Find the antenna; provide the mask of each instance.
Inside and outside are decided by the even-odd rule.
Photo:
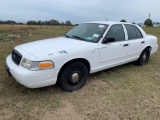
[[[149,20],[151,16],[149,12]]]

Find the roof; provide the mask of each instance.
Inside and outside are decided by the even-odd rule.
[[[85,22],[88,23],[92,23],[105,24],[109,25],[118,24],[130,24],[132,23],[123,22],[111,21],[94,21],[92,22]]]

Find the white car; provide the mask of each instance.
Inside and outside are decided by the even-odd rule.
[[[21,84],[29,88],[36,88],[43,87],[51,85],[58,83],[63,90],[68,91],[72,91],[77,90],[81,88],[85,85],[88,75],[99,71],[120,65],[130,62],[135,61],[140,65],[144,65],[148,63],[150,55],[156,52],[158,48],[157,39],[155,36],[148,35],[138,26],[134,24],[125,23],[119,22],[114,22],[102,21],[100,22],[90,22],[82,24],[74,28],[67,33],[62,37],[46,39],[28,43],[16,46],[13,50],[11,55],[8,56],[6,60],[6,69],[10,75],[11,75]]]

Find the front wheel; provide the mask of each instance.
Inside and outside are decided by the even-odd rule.
[[[148,63],[150,56],[150,51],[147,47],[146,49],[144,49],[139,58],[137,61],[138,65],[143,66],[141,65],[146,65]]]
[[[79,62],[73,62],[75,63],[68,64],[64,70],[63,69],[61,76],[60,74],[59,84],[61,88],[65,91],[70,92],[77,90],[83,87],[85,84],[87,80],[88,76],[88,70],[87,68],[83,63]]]

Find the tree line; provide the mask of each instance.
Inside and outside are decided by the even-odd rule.
[[[65,22],[61,22],[61,23],[57,20],[52,19],[50,20],[46,21],[48,20],[44,21],[38,20],[39,21],[32,20],[28,21],[25,23],[18,22],[11,20],[4,21],[0,20],[0,24],[17,24],[21,25],[25,24],[30,25],[68,25],[68,26],[73,24],[68,20]]]
[[[69,25],[68,26],[73,24],[68,20],[65,22],[61,22],[61,23],[57,20],[52,19],[50,20],[46,21],[48,20],[44,21],[38,20],[39,21],[32,20],[28,21],[25,23],[17,22],[12,20],[2,21],[0,19],[0,24],[17,24],[21,25],[25,24],[30,25],[63,25],[61,26],[65,25]],[[158,22],[152,22],[152,20],[150,19],[148,19],[144,21],[144,25],[148,27],[151,27],[155,24],[160,25],[160,23]],[[128,22],[124,19],[121,19],[123,20],[119,20],[122,22]],[[135,24],[137,23],[133,22],[131,23]]]
[[[0,20],[0,24],[25,24],[20,22],[19,23],[11,20],[4,21]]]
[[[144,25],[147,27],[153,27],[155,25],[160,25],[160,22],[151,22],[153,21],[149,18],[144,21]],[[128,22],[124,19],[123,19],[121,20],[119,21],[121,22]],[[132,22],[132,24],[137,24],[134,22]]]

